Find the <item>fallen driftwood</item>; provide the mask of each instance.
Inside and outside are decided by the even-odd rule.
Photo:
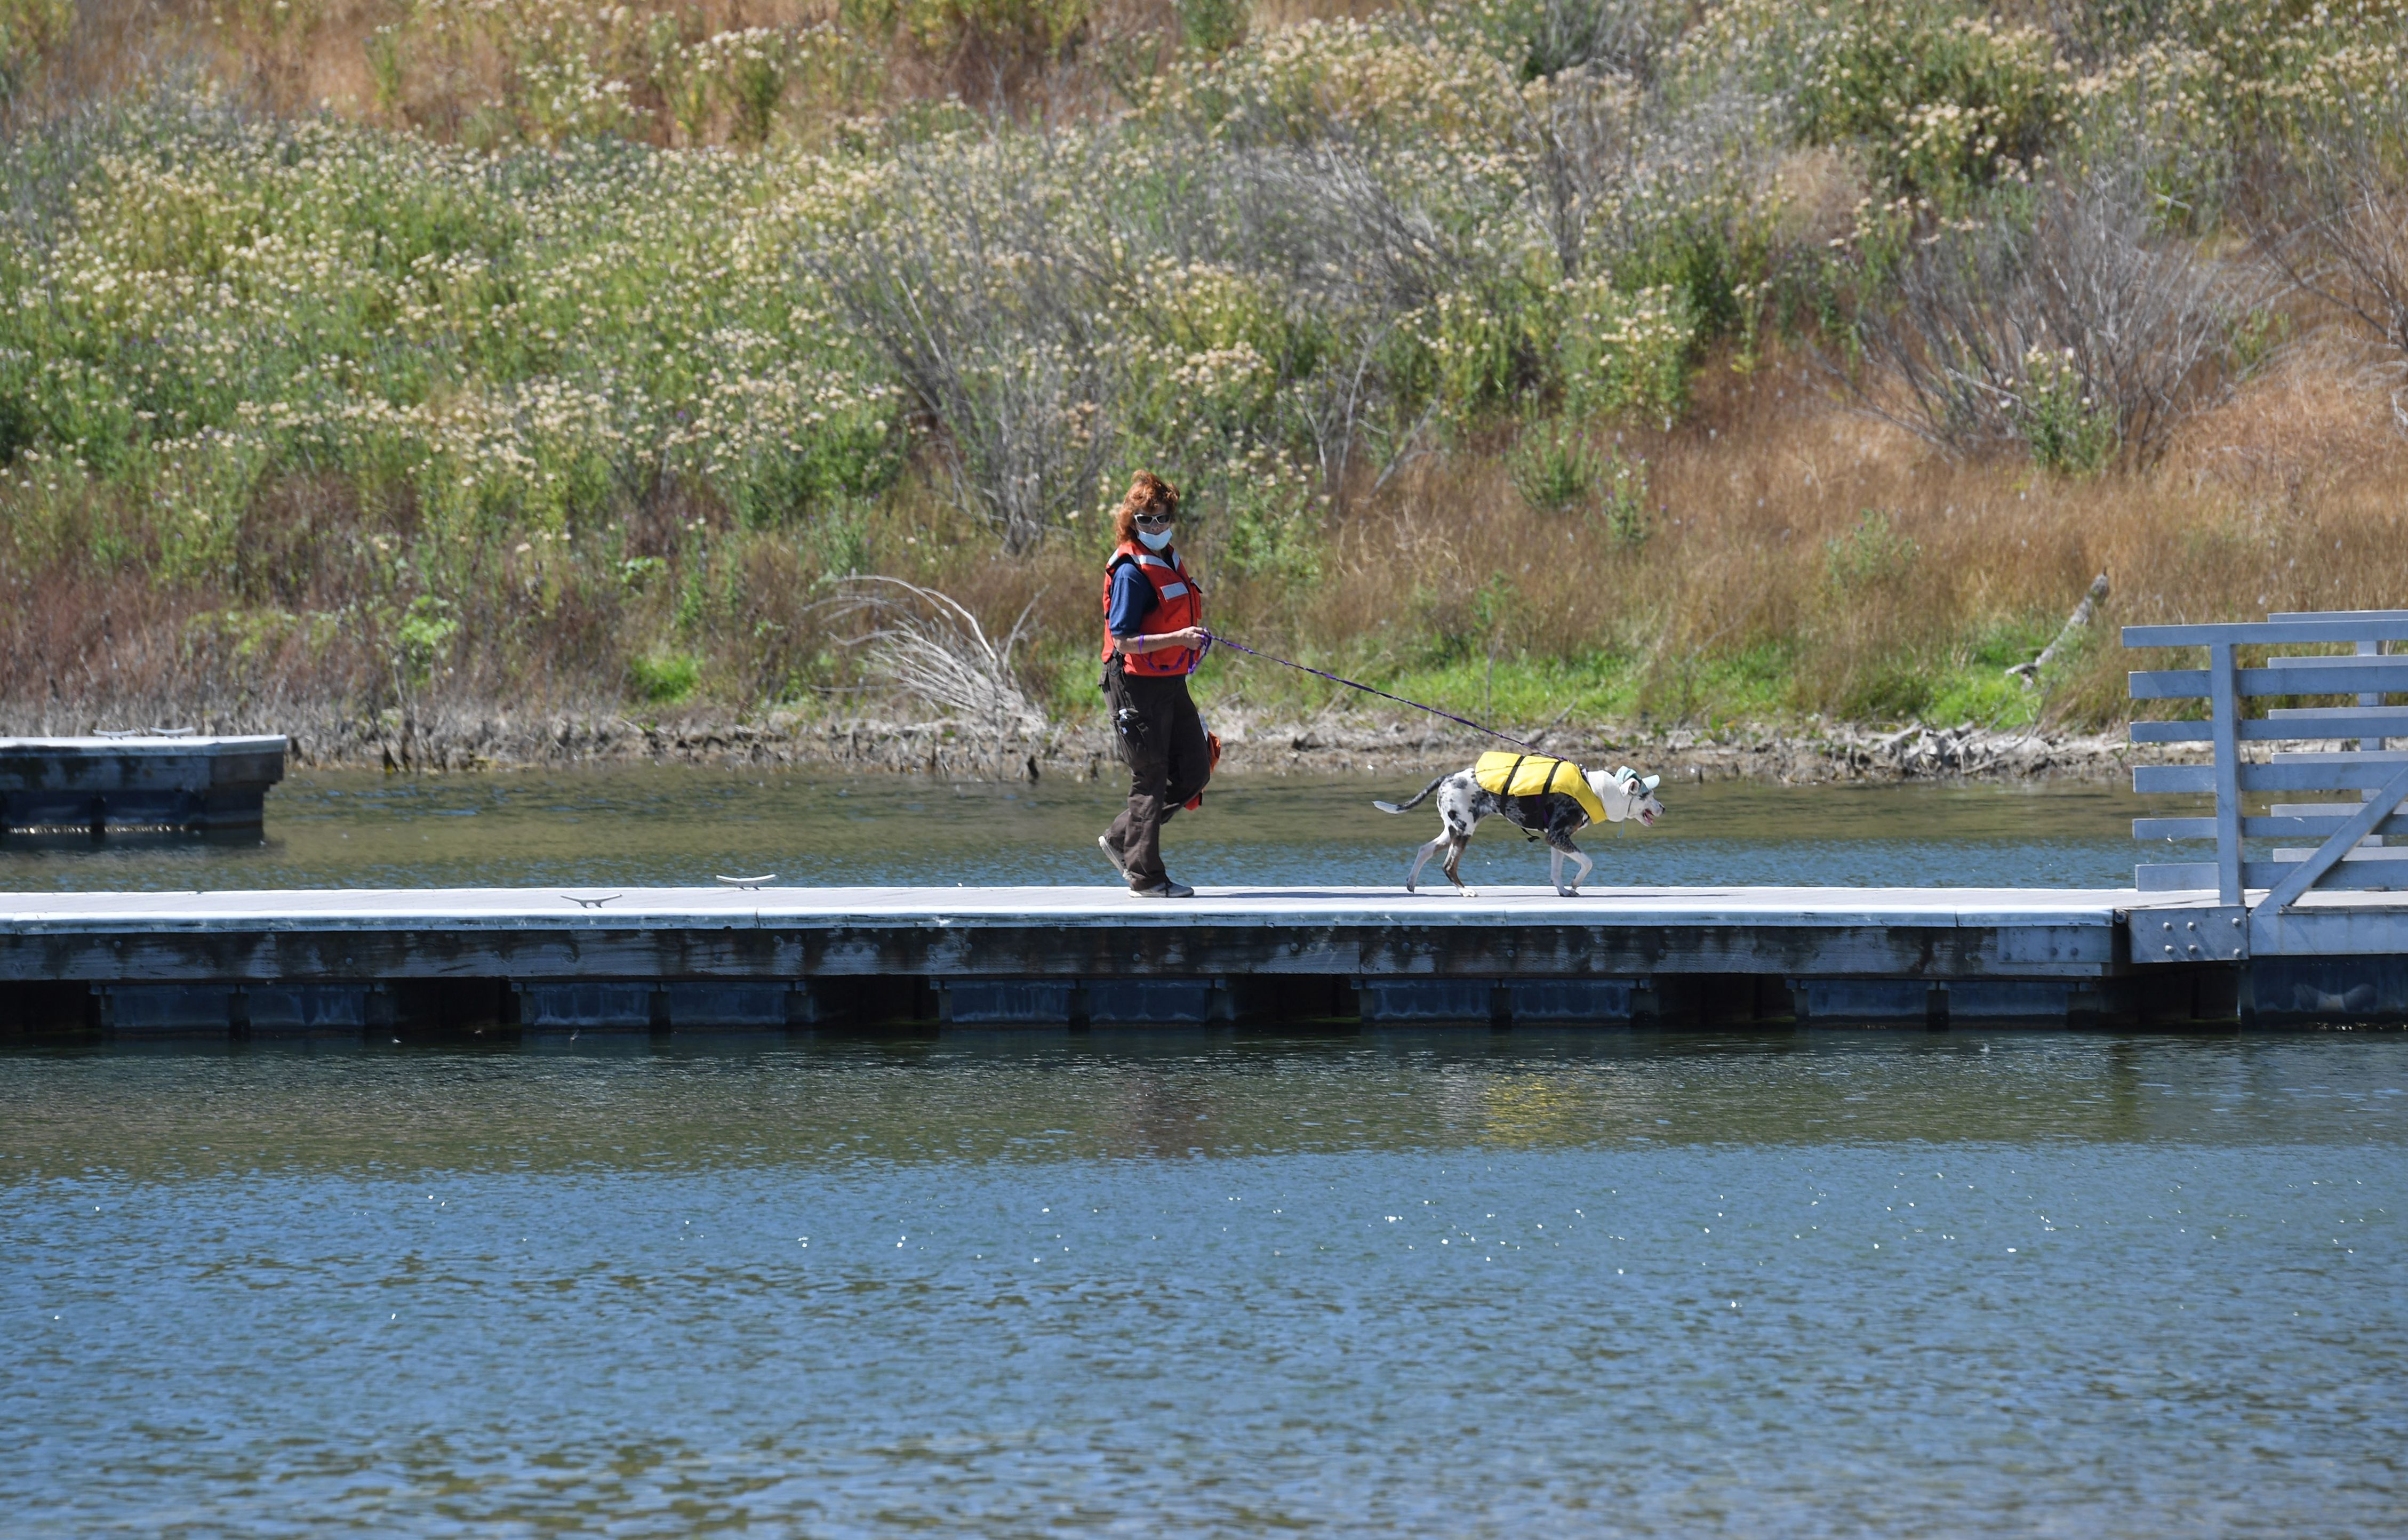
[[[2028,687],[2037,688],[2040,674],[2053,660],[2059,650],[2086,630],[2099,606],[2109,594],[2109,577],[2103,572],[2099,575],[2054,639],[2031,661],[2010,667],[2004,672],[2011,677],[2020,677]]]
[[[934,709],[958,729],[999,744],[1043,737],[1051,730],[1045,713],[1026,695],[1015,672],[1013,654],[1024,640],[1038,600],[1031,598],[1000,643],[991,637],[973,612],[943,592],[893,578],[867,575],[844,579],[838,595],[824,604],[837,614],[869,617],[876,627],[853,642],[867,649],[868,673],[879,682]]]

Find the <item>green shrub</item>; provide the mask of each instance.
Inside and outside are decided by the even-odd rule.
[[[1867,0],[1843,7],[1797,80],[1799,105],[1809,138],[1825,143],[1857,141],[1866,145],[1877,174],[1893,189],[1954,208],[1971,192],[2035,161],[2046,147],[2064,105],[2064,85],[2048,36],[2035,27],[2003,24],[1937,0]]]
[[[1613,546],[1631,551],[1645,544],[1653,530],[1653,518],[1648,503],[1648,485],[1643,463],[1633,464],[1615,451],[1609,453],[1598,514]]]
[[[0,470],[14,464],[20,452],[36,441],[38,424],[30,407],[24,389],[7,368],[5,360],[0,360]]]
[[[1632,549],[1645,543],[1651,529],[1644,466],[1626,460],[1616,449],[1598,449],[1558,419],[1527,425],[1506,459],[1506,468],[1518,496],[1532,512],[1546,514],[1574,512],[1599,522],[1614,546]]]
[[[1861,669],[1848,678],[1834,706],[1844,718],[1859,720],[1909,720],[1922,717],[1935,698],[1935,680],[1914,658],[1885,659]]]
[[[866,510],[860,504],[845,503],[825,509],[807,526],[804,535],[805,547],[823,578],[843,577],[871,571],[873,559]]]
[[[1593,506],[1605,473],[1604,459],[1576,433],[1567,431],[1559,421],[1526,425],[1505,463],[1514,489],[1526,506],[1538,513],[1555,513]]]
[[[1245,36],[1248,7],[1246,0],[1177,0],[1176,7],[1182,46],[1206,55],[1221,55],[1242,41]]]
[[[630,657],[628,664],[629,678],[637,693],[647,702],[662,705],[675,704],[689,697],[698,685],[702,671],[701,659],[690,653],[660,653]]]
[[[452,602],[435,595],[421,595],[411,601],[395,628],[399,663],[405,678],[414,685],[423,686],[430,680],[436,662],[448,653],[461,628]]]
[[[1876,507],[1862,509],[1857,522],[1848,533],[1826,541],[1826,571],[1831,588],[1845,593],[1890,583],[1908,575],[1920,556],[1920,545],[1895,526],[1891,514]]]
[[[2034,348],[2024,359],[2024,391],[2015,418],[2036,463],[2047,470],[2084,476],[2100,471],[2112,460],[2122,442],[2114,410],[2088,396],[2071,356]]]
[[[1458,290],[1441,293],[1413,318],[1412,339],[1426,355],[1399,362],[1398,373],[1409,378],[1426,374],[1438,416],[1450,425],[1466,426],[1512,406],[1541,379],[1547,365],[1548,296],[1526,284],[1508,280],[1481,289]]]
[[[1688,401],[1690,358],[1698,340],[1698,319],[1682,293],[1669,285],[1626,293],[1599,279],[1568,286],[1566,314],[1556,353],[1567,414],[1584,416],[1629,412],[1668,422],[1683,415]]]
[[[758,146],[767,140],[790,85],[805,66],[807,55],[803,42],[789,30],[759,26],[712,34],[686,51],[681,66],[689,93],[699,89],[726,107],[731,142]],[[707,110],[690,94],[679,107],[691,140],[697,120],[707,122]]]
[[[1679,35],[1683,7],[1662,0],[1508,0],[1486,7],[1485,22],[1494,38],[1489,46],[1525,80],[1541,79],[1585,67],[1600,67],[1643,77],[1652,71],[1660,51]]]
[[[1009,58],[1040,60],[1059,55],[1086,26],[1092,13],[1092,0],[896,0],[895,10],[905,29],[924,49],[945,57],[979,49]]]
[[[1233,450],[1218,462],[1182,471],[1182,507],[1195,510],[1188,518],[1203,526],[1204,545],[1216,566],[1232,574],[1302,589],[1319,581],[1325,552],[1321,520],[1325,506],[1310,477],[1266,445],[1248,450]]]

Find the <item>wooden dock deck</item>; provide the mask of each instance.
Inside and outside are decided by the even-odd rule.
[[[533,889],[0,894],[0,1032],[220,1034],[882,1030],[952,1026],[1412,1023],[1730,1026],[1778,1024],[2173,1026],[2383,1021],[2408,1019],[2408,895],[2318,891],[2283,917],[2297,946],[2253,960],[2241,913],[2204,891],[1773,888],[1600,888],[1569,900],[1546,889],[1498,888],[1467,897],[1384,888],[1208,888],[1190,902],[1138,900],[1111,888]]]

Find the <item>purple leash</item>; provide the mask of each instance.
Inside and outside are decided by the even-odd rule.
[[[1264,653],[1206,630],[1207,647],[1217,644],[1263,660],[1302,672],[1430,714],[1470,728],[1475,731],[1537,753],[1541,751],[1536,745],[1504,734],[1465,718],[1325,671]]]

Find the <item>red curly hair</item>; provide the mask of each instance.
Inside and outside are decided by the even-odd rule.
[[[1122,545],[1135,544],[1139,540],[1136,520],[1140,514],[1168,514],[1175,517],[1179,506],[1179,494],[1175,488],[1151,472],[1138,472],[1114,516],[1116,543]]]

